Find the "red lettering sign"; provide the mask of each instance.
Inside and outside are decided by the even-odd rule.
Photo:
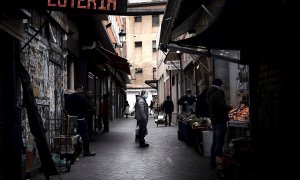
[[[127,0],[47,0],[48,2],[47,7],[51,9],[51,8],[55,8],[78,9],[84,9],[100,11],[116,11],[125,12],[126,8],[123,7],[127,7]],[[119,6],[119,10],[118,8]]]

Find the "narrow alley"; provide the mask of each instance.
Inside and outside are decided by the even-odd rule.
[[[188,146],[183,142],[178,140],[177,135],[178,126],[172,123],[172,126],[156,125],[153,117],[150,117],[148,125],[148,134],[145,139],[151,145],[147,148],[142,148],[135,142],[134,133],[136,121],[132,116],[128,118],[116,119],[110,123],[110,133],[96,134],[96,141],[91,143],[91,150],[96,152],[96,156],[92,157],[83,157],[81,154],[79,161],[74,163],[71,167],[70,172],[62,172],[59,177],[50,177],[51,180],[55,179],[70,180],[131,180],[142,179],[146,180],[150,179],[163,180],[210,180],[217,179],[215,170],[209,168],[209,158],[200,156],[193,148]],[[34,180],[41,180],[46,179],[40,174],[31,178]]]

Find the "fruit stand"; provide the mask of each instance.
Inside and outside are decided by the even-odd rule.
[[[228,137],[229,135],[229,140],[240,137],[250,136],[250,129],[249,107],[244,104],[241,104],[237,107],[232,109],[229,113],[229,117],[230,119],[228,123],[229,132]]]
[[[203,132],[206,131],[210,131],[210,120],[207,118],[201,118],[203,117],[198,118],[193,114],[179,114],[177,115],[178,129],[178,140],[182,141],[186,143],[186,145],[194,147],[197,152],[201,155],[204,156],[204,142],[208,142],[203,138]],[[207,147],[211,145],[206,143]]]

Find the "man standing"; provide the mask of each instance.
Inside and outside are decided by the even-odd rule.
[[[193,111],[193,109],[192,108],[194,103],[196,99],[195,96],[192,95],[192,91],[189,89],[186,90],[186,95],[182,96],[178,101],[177,103],[178,105],[182,105],[182,112],[187,113],[189,113]]]
[[[149,108],[150,108],[150,115],[153,115],[154,113],[154,102],[155,101],[151,100]]]
[[[162,108],[165,113],[165,123],[166,127],[167,125],[168,120],[169,119],[169,126],[171,126],[172,118],[172,113],[174,110],[174,104],[170,97],[171,96],[167,96],[167,99],[163,102],[163,106]],[[170,117],[167,119],[167,116]]]
[[[77,131],[80,135],[82,139],[83,143],[83,146],[84,156],[95,156],[95,152],[90,152],[89,145],[88,127],[86,119],[88,111],[88,106],[86,97],[83,92],[83,85],[79,84],[75,86],[75,93],[72,94],[67,97],[66,102],[66,109],[69,115],[76,116],[78,117],[77,122],[78,123],[77,127]]]
[[[144,137],[146,136],[147,132],[148,114],[148,105],[146,101],[147,97],[148,97],[146,91],[144,90],[142,90],[140,96],[137,96],[137,99],[135,107],[135,118],[137,119],[137,123],[139,127],[139,143],[140,147],[147,147],[150,145],[146,143]]]
[[[196,102],[196,117],[208,117],[208,118],[210,117],[208,104],[207,99],[207,97],[208,85],[204,85],[203,89],[200,95],[197,97]]]
[[[96,109],[93,97],[93,92],[89,90],[87,93],[88,112],[87,116],[88,132],[89,137],[90,141],[96,141],[93,138],[93,129],[94,115],[96,111]]]
[[[223,83],[221,79],[214,79],[211,87],[208,89],[207,94],[208,103],[209,107],[210,117],[213,129],[213,139],[211,149],[211,161],[210,166],[212,167],[216,167],[216,157],[222,156],[223,152],[223,147],[225,143],[225,139],[227,128],[227,122],[229,119],[228,112],[231,108],[230,106],[226,104],[224,93],[221,87]]]

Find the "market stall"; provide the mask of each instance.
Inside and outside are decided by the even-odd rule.
[[[211,134],[210,122],[209,118],[205,118],[201,117],[197,118],[194,114],[179,114],[177,115],[178,127],[178,138],[179,140],[184,142],[189,146],[190,146],[194,147],[197,152],[202,156],[209,156],[208,152],[207,152],[211,145],[211,140],[209,140],[213,138],[207,134]]]
[[[237,107],[232,109],[229,113],[229,117],[230,119],[228,123],[229,133],[228,138],[229,136],[229,140],[240,137],[249,136],[250,136],[250,123],[249,112],[249,108],[246,104],[242,103]]]
[[[225,160],[222,160],[222,171],[224,171],[224,166],[226,166],[223,161],[230,160],[231,169],[230,172],[235,174],[236,178],[241,178],[241,174],[247,172],[253,161],[254,157],[253,141],[250,135],[250,119],[248,102],[242,102],[239,106],[234,108],[229,112],[229,116],[230,120],[228,121],[227,144],[228,149],[222,158],[225,158]]]

